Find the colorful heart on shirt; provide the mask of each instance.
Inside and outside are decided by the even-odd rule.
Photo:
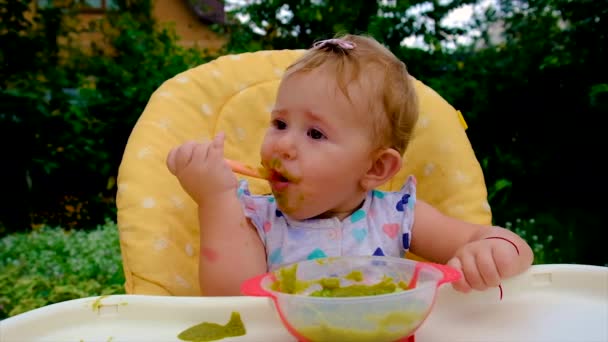
[[[253,201],[245,201],[245,209],[250,212],[255,212],[257,209],[257,207]]]
[[[305,239],[307,236],[306,230],[299,228],[288,227],[287,230],[288,235],[291,240],[299,241]]]
[[[384,198],[384,192],[377,190],[373,190],[372,193],[373,197],[379,198],[380,199]]]
[[[364,210],[360,209],[356,211],[351,215],[351,222],[354,223],[361,220],[365,218],[366,215]]]
[[[402,238],[403,248],[407,250],[408,248],[409,250],[410,244],[409,233],[404,233],[402,236]]]
[[[399,231],[399,224],[393,223],[389,223],[391,224],[384,224],[382,228],[383,232],[389,237],[394,240],[397,236]]]
[[[282,256],[282,252],[280,247],[271,252],[271,253],[269,256],[269,260],[271,264],[279,264],[281,263],[283,259]]]
[[[414,197],[410,197],[409,199],[408,206],[410,210],[414,210],[414,207],[416,202],[416,198]]]
[[[366,237],[368,233],[366,228],[356,228],[358,229],[353,229],[351,233],[354,239],[358,241],[358,242],[362,242]]]
[[[410,198],[410,194],[404,194],[402,198],[397,202],[396,206],[396,210],[400,212],[403,212],[404,210],[404,206],[409,203],[408,202]]]

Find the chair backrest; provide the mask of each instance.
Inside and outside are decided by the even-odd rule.
[[[165,167],[165,158],[171,148],[185,141],[208,139],[220,130],[226,133],[225,153],[227,157],[255,165],[259,165],[259,149],[280,78],[287,66],[302,54],[302,50],[276,50],[225,56],[183,72],[168,80],[155,91],[133,130],[127,144],[119,171],[117,202],[121,249],[126,280],[126,292],[132,294],[178,295],[187,296],[199,295],[198,276],[199,231],[196,206]],[[482,171],[467,138],[460,113],[427,86],[417,80],[416,89],[420,99],[420,118],[405,158],[404,167],[382,190],[399,189],[408,174],[414,174],[418,181],[418,196],[446,214],[472,222],[489,224],[492,220]],[[270,188],[266,182],[250,178],[250,190],[255,193],[268,193]]]

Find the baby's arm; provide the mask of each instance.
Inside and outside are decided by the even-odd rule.
[[[416,202],[414,225],[412,229],[412,239],[410,248],[413,253],[431,261],[449,264],[461,270],[464,276],[462,280],[454,284],[455,289],[466,292],[472,289],[481,290],[500,285],[501,280],[524,272],[533,263],[533,252],[529,245],[516,234],[504,228],[480,225],[470,223],[446,216],[431,206],[420,200]]]
[[[245,217],[241,206],[235,192],[231,192],[199,204],[200,242],[199,281],[202,294],[209,296],[232,296],[240,294],[240,286],[242,282],[251,277],[266,272],[266,257],[264,247],[255,229]]]
[[[219,296],[240,295],[240,284],[248,278],[266,272],[266,263],[264,247],[254,228],[245,217],[236,193],[237,181],[223,159],[223,135],[218,135],[211,143],[201,144],[192,142],[186,143],[172,150],[167,157],[167,167],[177,177],[185,191],[191,196],[198,205],[200,233],[199,282],[202,294],[210,296]]]

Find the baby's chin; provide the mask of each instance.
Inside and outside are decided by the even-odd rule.
[[[290,219],[300,221],[311,219],[326,219],[335,216],[333,213],[327,212],[314,212],[289,208],[281,208],[281,206],[276,207],[284,214],[290,217]]]
[[[299,208],[295,208],[291,206],[286,206],[281,203],[277,200],[277,209],[285,215],[287,215],[290,219],[300,221],[308,219],[320,217],[320,215],[323,215],[324,213],[319,214],[319,213],[310,212],[309,210],[303,210]]]
[[[300,221],[310,219],[326,219],[337,218],[340,220],[342,220],[349,216],[363,205],[363,201],[359,206],[347,211],[337,211],[331,210],[317,211],[297,209],[291,208],[281,209],[281,205],[278,205],[279,210],[290,218],[296,220]]]

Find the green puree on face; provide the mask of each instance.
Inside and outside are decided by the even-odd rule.
[[[229,322],[225,325],[221,325],[213,323],[204,322],[191,327],[185,330],[178,335],[178,338],[185,341],[198,342],[202,342],[218,340],[227,337],[241,336],[246,334],[246,330],[244,325],[238,312],[232,312]]]

